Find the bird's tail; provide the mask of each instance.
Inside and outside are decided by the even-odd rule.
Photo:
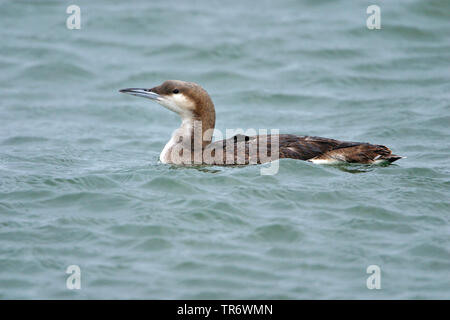
[[[393,154],[392,154],[388,156],[384,159],[386,160],[390,163],[392,163],[400,159],[406,158],[406,157]]]

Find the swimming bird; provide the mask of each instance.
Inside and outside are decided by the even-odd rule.
[[[160,154],[160,162],[165,163],[189,165],[198,164],[223,165],[252,164],[260,164],[284,158],[289,158],[308,161],[319,164],[330,164],[343,162],[367,164],[382,163],[391,163],[404,157],[393,154],[389,148],[385,146],[367,143],[343,141],[313,136],[305,136],[290,134],[278,134],[256,135],[250,136],[238,134],[229,139],[212,142],[213,132],[215,125],[215,108],[212,100],[206,90],[196,83],[177,80],[167,80],[160,85],[152,88],[129,88],[120,90],[120,92],[150,99],[179,115],[181,119],[181,126],[174,133]]]

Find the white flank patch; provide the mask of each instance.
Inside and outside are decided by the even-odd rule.
[[[339,160],[333,159],[311,159],[307,161],[314,163],[315,164],[336,164],[342,162],[344,162]]]
[[[389,161],[385,159],[380,159],[382,160],[375,160],[374,159],[373,164],[381,164],[386,163]]]

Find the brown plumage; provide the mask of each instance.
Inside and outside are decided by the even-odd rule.
[[[254,143],[256,147],[256,163],[261,164],[266,162],[284,158],[289,158],[319,163],[335,163],[340,162],[369,164],[381,162],[387,162],[391,163],[403,157],[392,154],[390,149],[385,146],[366,143],[342,141],[314,136],[303,136],[288,134],[279,134],[281,135],[251,136],[237,135],[224,141],[213,142],[208,148],[218,149],[223,147],[223,160],[213,164],[226,164],[226,155],[227,145],[234,145],[231,149],[234,155],[234,162],[227,165],[238,164],[247,164],[251,163],[251,159],[250,144]],[[272,140],[278,137],[279,154],[274,153],[272,149]],[[262,153],[265,157],[260,156],[259,140],[261,139],[262,146],[267,146]],[[239,155],[245,155],[245,158],[241,156],[240,162],[238,158]]]
[[[182,125],[174,133],[159,157],[163,163],[183,164],[187,165],[196,164],[236,165],[264,163],[284,158],[289,158],[308,161],[316,163],[330,163],[341,162],[369,164],[383,162],[391,163],[403,157],[392,154],[391,150],[385,146],[358,142],[351,142],[311,136],[303,136],[288,134],[251,136],[237,135],[229,139],[211,143],[215,122],[215,111],[213,102],[207,92],[196,83],[175,80],[167,80],[162,85],[149,89],[141,89],[133,88],[120,90],[121,92],[144,97],[154,100],[169,109],[179,114],[182,119]],[[197,138],[200,144],[196,143]]]

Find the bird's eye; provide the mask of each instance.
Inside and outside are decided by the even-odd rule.
[[[175,94],[179,93],[179,90],[178,89],[174,89],[173,92]]]

